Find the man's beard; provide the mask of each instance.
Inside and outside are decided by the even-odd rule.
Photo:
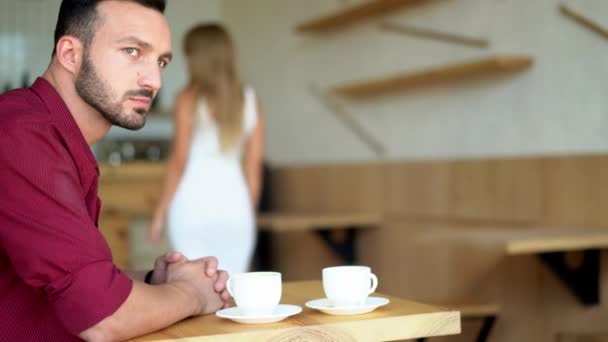
[[[144,89],[129,91],[125,93],[121,101],[113,102],[111,97],[112,91],[111,86],[106,83],[97,73],[88,55],[89,54],[85,54],[83,61],[82,67],[75,83],[76,90],[80,97],[88,104],[102,114],[105,119],[113,125],[125,128],[131,130],[137,130],[141,128],[145,125],[147,109],[141,108],[135,108],[133,114],[123,113],[122,103],[130,96],[136,96],[149,97],[152,101],[153,93],[151,90]]]

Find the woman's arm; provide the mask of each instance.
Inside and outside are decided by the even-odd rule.
[[[158,243],[162,238],[166,213],[170,203],[176,191],[186,165],[192,137],[193,115],[196,103],[196,94],[191,90],[187,89],[180,92],[176,98],[176,106],[173,114],[174,118],[174,133],[167,165],[163,188],[160,199],[153,216],[152,222],[148,229],[148,238],[151,242]]]
[[[264,136],[264,116],[261,107],[260,102],[256,99],[256,116],[257,114],[256,126],[253,131],[247,142],[245,150],[245,174],[248,185],[252,203],[254,208],[258,207],[263,179],[262,179]]]

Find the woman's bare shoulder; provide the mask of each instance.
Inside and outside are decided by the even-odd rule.
[[[176,95],[176,101],[180,103],[192,103],[196,101],[197,95],[194,89],[190,87],[185,87],[178,91]]]

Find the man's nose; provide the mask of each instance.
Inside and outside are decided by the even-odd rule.
[[[161,70],[157,63],[149,63],[152,65],[146,67],[139,76],[139,85],[140,87],[152,90],[156,93],[160,89],[162,85]]]

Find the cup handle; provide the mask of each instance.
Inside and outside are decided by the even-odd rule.
[[[378,285],[378,280],[376,275],[372,273],[370,273],[370,276],[372,283],[371,287],[368,293],[368,294],[372,294],[376,289]]]
[[[230,296],[234,298],[234,295],[233,295],[231,278],[228,278],[227,282],[226,283],[226,289],[230,295]]]

